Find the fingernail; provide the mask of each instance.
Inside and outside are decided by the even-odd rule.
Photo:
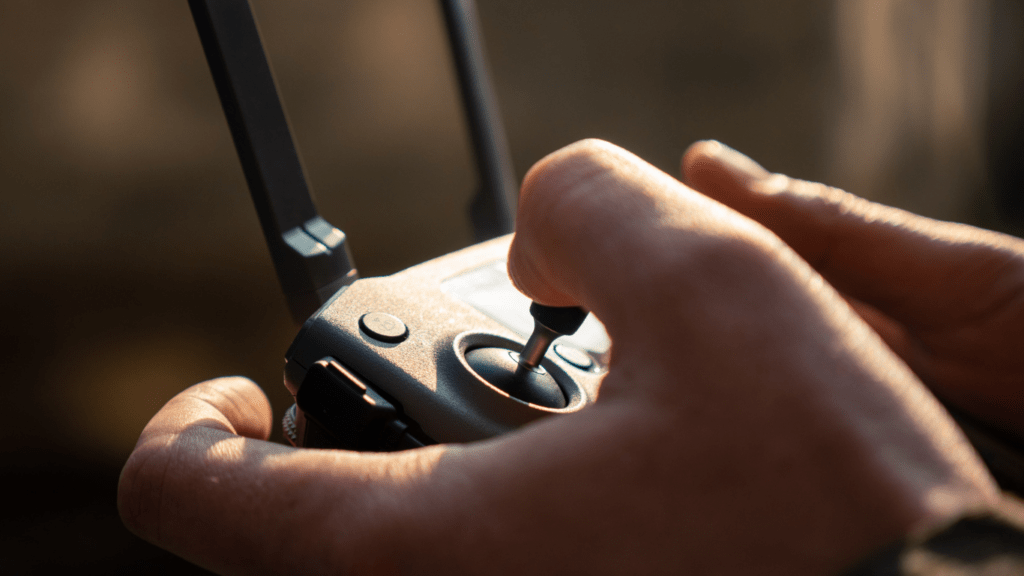
[[[712,147],[709,151],[713,157],[719,161],[737,177],[748,180],[763,180],[768,178],[772,175],[766,169],[749,157],[722,143],[717,141],[712,141],[716,146]]]

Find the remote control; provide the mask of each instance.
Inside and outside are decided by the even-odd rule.
[[[344,234],[319,216],[312,201],[248,0],[189,0],[192,12],[279,278],[295,319],[306,321],[286,354],[285,384],[297,402],[284,414],[284,435],[296,446],[382,451],[412,448],[438,442],[469,442],[505,433],[539,418],[578,411],[595,400],[611,344],[601,325],[580,309],[560,309],[533,304],[513,287],[505,269],[517,188],[482,52],[472,1],[441,0],[482,185],[470,208],[478,239],[494,238],[383,278],[358,279]]]

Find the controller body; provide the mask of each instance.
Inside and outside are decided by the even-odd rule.
[[[286,354],[285,384],[297,402],[285,415],[285,435],[297,446],[378,451],[398,450],[443,442],[470,442],[502,434],[539,418],[578,411],[596,399],[601,378],[606,369],[610,343],[602,326],[591,315],[575,335],[559,338],[539,365],[553,377],[567,400],[563,408],[549,408],[518,399],[492,384],[466,361],[466,352],[484,347],[518,354],[533,327],[528,300],[513,287],[505,269],[510,236],[504,236],[426,262],[390,276],[361,279],[340,290],[306,321]]]

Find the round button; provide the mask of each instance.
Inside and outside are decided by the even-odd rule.
[[[408,337],[409,331],[405,324],[398,318],[390,314],[379,312],[372,312],[363,315],[359,321],[360,328],[369,336],[378,340],[389,343],[398,343],[403,341]]]
[[[555,344],[554,350],[558,356],[573,366],[582,370],[589,370],[593,367],[594,363],[593,359],[586,353],[578,349],[562,344]]]

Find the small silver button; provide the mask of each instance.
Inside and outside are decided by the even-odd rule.
[[[558,356],[573,366],[582,370],[590,370],[594,365],[593,359],[586,353],[576,348],[561,344],[555,344],[554,350]]]

